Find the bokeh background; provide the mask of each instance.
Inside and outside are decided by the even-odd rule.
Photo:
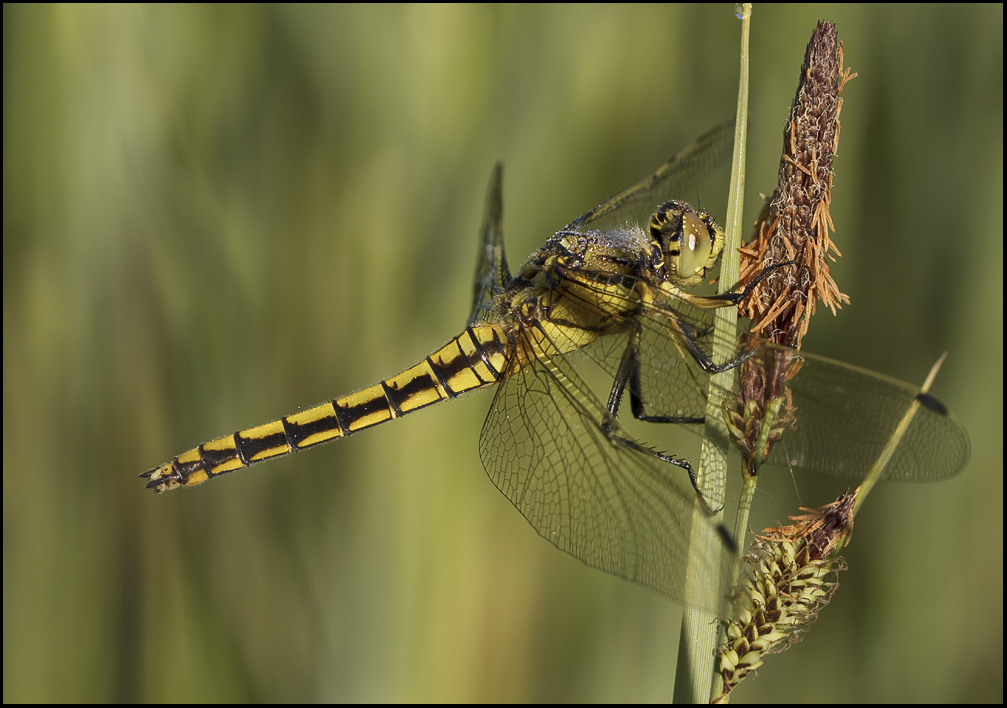
[[[651,592],[587,568],[540,539],[483,475],[476,448],[490,393],[479,393],[332,445],[157,498],[135,475],[198,443],[360,388],[410,365],[459,331],[467,315],[484,191],[494,161],[504,160],[505,230],[513,266],[570,219],[644,174],[735,109],[740,24],[727,4],[713,7],[176,7],[3,6],[3,697],[6,701],[443,701],[664,701],[672,695],[680,607]],[[943,350],[951,353],[933,391],[957,412],[972,436],[972,460],[963,475],[938,485],[879,485],[859,518],[841,589],[806,639],[737,690],[735,701],[1003,701],[1003,271],[1003,8],[914,6],[755,7],[752,34],[751,124],[746,224],[774,186],[784,123],[807,40],[818,19],[835,20],[857,79],[847,86],[832,211],[843,255],[833,273],[853,302],[836,317],[818,316],[804,347],[918,383]],[[761,485],[753,527],[831,500],[848,482],[778,471]],[[723,216],[723,184],[686,195]]]

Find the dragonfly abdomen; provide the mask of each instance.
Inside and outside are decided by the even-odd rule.
[[[213,477],[263,461],[295,452],[369,428],[440,401],[456,397],[462,393],[494,384],[501,376],[509,351],[508,339],[498,325],[473,325],[414,366],[373,386],[266,424],[236,432],[200,445],[141,475],[150,479],[146,487],[162,492],[181,486],[195,486]]]

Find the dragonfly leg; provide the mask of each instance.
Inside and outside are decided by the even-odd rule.
[[[730,370],[751,358],[755,354],[755,349],[749,348],[733,359],[721,364],[715,364],[708,354],[702,349],[691,334],[685,328],[684,324],[674,319],[669,317],[669,323],[686,349],[703,371],[710,374],[719,373]]]
[[[619,365],[603,418],[601,427],[608,440],[612,443],[685,470],[693,487],[711,515],[716,512],[708,506],[698,486],[694,470],[688,462],[654,450],[622,434],[617,422],[618,410],[628,382],[629,383],[631,403],[634,417],[649,422],[693,423],[702,422],[703,418],[683,418],[648,416],[644,413],[639,380],[639,349],[641,334],[639,327],[634,327],[630,332],[627,345]]]
[[[793,260],[765,267],[741,292],[731,292],[710,296],[698,296],[676,288],[676,296],[694,306],[705,309],[714,309],[738,304],[745,300],[760,282],[775,270],[781,268],[795,264],[797,262]]]
[[[683,416],[653,416],[646,413],[641,391],[640,373],[641,369],[639,353],[641,334],[638,324],[631,331],[609,396],[604,424],[606,430],[610,429],[617,415],[627,384],[629,385],[631,410],[633,417],[644,422],[682,424],[704,424],[705,417]]]
[[[715,364],[710,357],[697,343],[697,333],[694,327],[669,313],[666,317],[668,324],[677,337],[704,372],[711,374],[730,370],[747,360],[754,354],[754,350],[746,350],[739,357],[721,364]],[[740,298],[749,292],[749,287],[741,294],[727,294],[723,296],[703,297],[694,296],[678,288],[673,288],[669,293],[675,297],[694,306],[708,309],[730,306],[736,303],[730,299],[736,295]],[[651,298],[646,289],[638,290],[644,303],[649,302]],[[638,349],[640,335],[638,330],[635,335]]]
[[[639,387],[639,378],[638,374],[640,333],[639,327],[634,325],[629,332],[627,344],[620,361],[608,400],[602,426],[607,433],[613,428],[626,387],[631,380],[635,380],[636,386],[630,385],[632,398],[634,394],[639,395],[638,390],[632,390]],[[636,412],[634,408],[634,416]]]
[[[721,509],[713,509],[708,503],[702,491],[699,487],[695,473],[689,462],[654,450],[630,438],[617,434],[613,431],[606,431],[607,437],[611,443],[685,470],[687,474],[705,513],[710,516],[716,515]]]

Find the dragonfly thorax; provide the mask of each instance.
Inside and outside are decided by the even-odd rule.
[[[594,329],[603,328],[607,319],[633,316],[640,304],[637,290],[642,284],[655,285],[664,279],[660,272],[660,257],[655,261],[650,245],[639,228],[634,238],[624,232],[619,234],[563,232],[557,233],[524,267],[517,287],[541,299],[542,315],[552,319],[564,318]]]

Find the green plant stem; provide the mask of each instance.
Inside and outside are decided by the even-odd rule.
[[[697,500],[693,514],[690,559],[687,575],[686,604],[680,637],[674,696],[675,703],[708,702],[719,678],[714,669],[718,630],[715,613],[700,608],[711,605],[710,598],[722,595],[726,590],[720,587],[719,563],[721,544],[708,517]],[[739,276],[739,247],[741,239],[748,105],[748,52],[751,6],[745,3],[741,42],[740,76],[731,180],[725,229],[726,233],[718,291],[724,293],[734,289]],[[708,502],[722,507],[725,496],[729,434],[721,411],[725,391],[730,390],[734,375],[731,371],[711,376],[706,415],[706,428],[697,475],[700,488],[713,490]],[[714,341],[718,343],[711,354],[718,361],[726,361],[733,355],[737,316],[736,308],[728,307],[716,311]]]

